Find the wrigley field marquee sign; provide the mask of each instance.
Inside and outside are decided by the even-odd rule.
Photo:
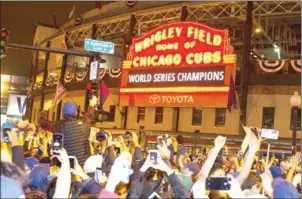
[[[127,58],[123,63],[120,91],[120,105],[125,106],[176,107],[226,107],[227,103],[231,74],[233,74],[235,69],[235,56],[229,40],[227,30],[220,30],[196,23],[188,22],[181,22],[165,25],[157,28],[139,38],[133,39]]]

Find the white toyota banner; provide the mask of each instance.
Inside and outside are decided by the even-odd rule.
[[[9,95],[8,104],[7,115],[19,116],[23,116],[25,114],[27,102],[27,96],[25,95],[19,95],[11,94]]]

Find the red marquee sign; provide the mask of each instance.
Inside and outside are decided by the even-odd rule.
[[[226,107],[230,81],[230,77],[235,68],[235,56],[229,40],[227,30],[220,30],[196,23],[188,22],[182,22],[165,25],[157,28],[141,37],[134,39],[130,48],[127,58],[123,63],[120,91],[120,105],[124,106],[181,107]]]

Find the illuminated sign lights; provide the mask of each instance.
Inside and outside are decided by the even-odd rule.
[[[126,106],[155,106],[148,100],[139,100],[135,93],[144,93],[144,97],[140,96],[141,98],[153,96],[157,93],[161,98],[166,93],[173,93],[175,96],[177,92],[182,93],[194,93],[194,102],[191,106],[213,107],[210,103],[199,103],[197,102],[204,99],[204,95],[212,95],[213,93],[222,93],[220,98],[212,101],[218,107],[226,107],[227,103],[227,93],[229,89],[230,74],[234,73],[236,58],[230,43],[227,30],[220,30],[196,23],[188,22],[182,22],[165,25],[157,28],[141,37],[134,39],[126,59],[123,64],[120,94],[120,104]],[[160,106],[172,106],[167,100],[162,100]],[[173,106],[189,106],[176,100],[179,104],[173,104]]]

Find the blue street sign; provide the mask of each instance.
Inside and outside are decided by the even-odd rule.
[[[102,41],[95,40],[89,39],[85,39],[85,42],[84,49],[88,51],[98,52],[103,53],[110,54],[114,54],[114,43]]]

